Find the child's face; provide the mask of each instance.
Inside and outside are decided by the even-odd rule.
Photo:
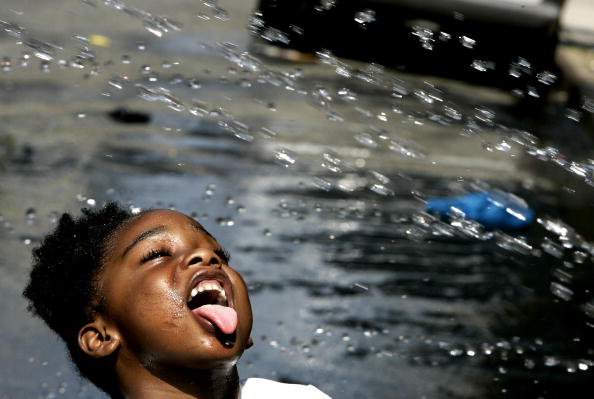
[[[156,210],[143,214],[124,225],[111,239],[104,269],[99,281],[99,292],[104,298],[104,312],[107,319],[117,330],[121,338],[120,354],[138,359],[145,367],[175,366],[196,369],[210,369],[226,367],[235,363],[248,344],[252,323],[251,308],[245,283],[239,274],[227,264],[219,244],[194,220],[178,212],[167,210]],[[216,304],[220,306],[201,307],[210,311],[191,310],[206,304]]]

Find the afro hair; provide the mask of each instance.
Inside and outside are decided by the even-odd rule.
[[[78,346],[78,332],[82,326],[92,321],[94,313],[101,312],[101,302],[100,294],[97,290],[97,281],[101,272],[110,237],[134,215],[124,208],[115,203],[110,203],[99,209],[82,209],[82,215],[75,219],[65,212],[61,217],[55,230],[45,237],[39,247],[33,249],[33,265],[29,282],[22,294],[29,300],[28,310],[45,321],[48,326],[60,336],[67,346],[70,355],[80,374],[114,398],[120,397],[113,367],[113,358],[94,359],[84,353]]]

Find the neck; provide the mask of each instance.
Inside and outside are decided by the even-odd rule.
[[[208,370],[193,370],[174,368],[163,368],[147,370],[143,368],[130,373],[120,373],[120,385],[126,399],[144,399],[148,398],[171,399],[239,399],[239,378],[236,366],[232,365],[227,368]]]

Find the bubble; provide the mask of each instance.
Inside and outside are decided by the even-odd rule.
[[[267,237],[271,236],[272,234],[270,229],[267,228],[262,231],[262,235],[266,236]]]

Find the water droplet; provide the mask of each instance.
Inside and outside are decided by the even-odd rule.
[[[401,155],[412,158],[420,159],[425,157],[424,153],[414,148],[415,145],[412,143],[404,142],[402,139],[401,141],[391,140],[388,147],[390,150],[395,152]]]
[[[420,42],[422,47],[427,50],[433,50],[433,42],[435,41],[434,37],[434,33],[432,30],[422,26],[414,25],[412,28],[412,34],[418,38]]]
[[[28,208],[25,213],[27,219],[28,225],[30,220],[31,221],[32,221],[36,219],[37,215],[35,208]]]
[[[501,140],[501,141],[497,143],[494,147],[496,150],[504,152],[509,152],[511,149],[512,148],[509,143],[505,140]]]
[[[342,100],[349,102],[356,101],[357,99],[357,94],[347,88],[340,88],[337,93]]]
[[[58,221],[60,216],[58,212],[54,211],[51,211],[49,215],[49,222],[52,224],[56,224]]]
[[[551,85],[555,83],[557,79],[556,75],[549,71],[543,71],[539,73],[536,76],[539,82],[546,85]]]
[[[269,230],[271,229],[264,229],[262,233],[264,236],[268,236],[267,237],[272,235],[271,231]]]
[[[218,20],[223,21],[227,21],[230,19],[229,16],[228,12],[224,9],[220,7],[217,7],[213,9],[213,17]]]
[[[24,28],[16,23],[7,21],[0,20],[0,29],[2,30],[10,36],[14,38],[18,39],[22,38],[24,32]]]
[[[550,239],[548,237],[544,237],[543,241],[541,244],[542,249],[547,253],[550,255],[560,259],[563,257],[563,247],[560,245],[555,243]]]
[[[0,62],[0,69],[4,72],[10,72],[12,68],[12,63],[10,58],[8,57],[3,57],[1,61]]]
[[[151,89],[142,85],[137,84],[138,92],[139,90],[138,96],[143,99],[147,101],[154,102],[162,102],[166,104],[170,109],[177,111],[183,111],[185,108],[181,100],[171,95],[170,91],[164,88]]]
[[[457,357],[461,356],[465,353],[464,352],[462,349],[458,348],[456,348],[449,350],[449,352],[450,356]]]
[[[474,60],[470,66],[480,72],[485,72],[488,70],[494,70],[495,68],[495,63],[491,61],[485,60]]]
[[[317,187],[325,191],[330,191],[332,187],[332,182],[323,178],[319,177],[313,177],[313,184]]]
[[[570,301],[574,295],[573,291],[564,285],[560,283],[556,282],[552,282],[550,285],[550,289],[553,295],[565,301]]]
[[[358,23],[362,25],[364,25],[370,23],[375,22],[376,18],[376,14],[374,10],[369,9],[365,9],[363,10],[355,13],[354,20]]]
[[[446,32],[440,31],[438,35],[438,39],[445,42],[450,40],[451,39],[451,35],[450,34]]]
[[[296,154],[293,152],[289,150],[285,149],[281,149],[277,151],[276,151],[274,155],[274,159],[277,164],[282,166],[286,168],[295,164],[296,162]]]
[[[575,251],[573,254],[574,261],[579,264],[584,263],[587,258],[588,255],[585,252],[581,251]]]
[[[274,131],[268,128],[264,127],[263,126],[260,130],[261,135],[265,138],[269,139],[277,136],[278,134]]]
[[[192,89],[200,89],[201,87],[201,83],[198,79],[194,78],[188,80],[188,87],[190,87]]]
[[[344,120],[344,119],[341,115],[336,112],[332,111],[328,111],[326,114],[327,119],[334,122],[343,122]]]
[[[569,119],[575,122],[580,122],[582,115],[582,113],[581,112],[577,110],[572,108],[568,108],[566,111],[565,116]]]
[[[461,36],[459,39],[461,44],[465,47],[471,49],[472,49],[475,47],[476,43],[477,42],[473,39],[469,37],[465,36]]]
[[[50,71],[50,62],[48,61],[41,61],[40,64],[40,70],[45,73],[49,73]]]
[[[289,44],[290,40],[288,36],[283,32],[275,28],[269,27],[264,30],[264,31],[261,35],[262,38],[266,40],[274,43],[275,42],[279,42],[286,45]]]
[[[548,367],[552,367],[556,366],[560,364],[560,360],[556,357],[552,356],[545,356],[544,365]]]
[[[362,132],[362,133],[357,134],[353,137],[357,142],[363,146],[370,148],[377,148],[378,145],[370,134],[366,132]]]
[[[336,2],[338,0],[320,0],[319,10],[329,10],[336,6]]]
[[[233,226],[235,225],[235,221],[233,219],[224,217],[220,217],[216,219],[216,221],[220,226],[229,227]]]
[[[369,187],[371,191],[384,196],[392,196],[395,194],[393,190],[382,184],[374,184]]]
[[[368,291],[369,289],[369,287],[363,284],[359,283],[354,283],[353,286],[355,288],[357,288],[363,291]]]
[[[504,233],[498,232],[496,235],[496,242],[498,246],[509,251],[516,252],[526,255],[536,255],[537,253],[531,245],[526,242],[525,238],[521,237],[515,237],[508,235]]]

